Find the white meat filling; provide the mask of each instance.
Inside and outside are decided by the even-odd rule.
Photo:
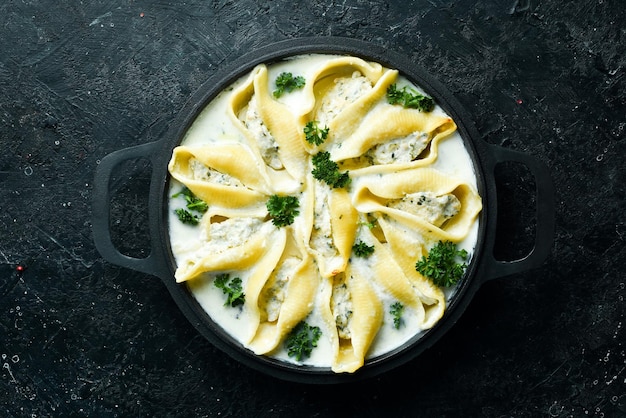
[[[431,192],[418,192],[405,195],[402,199],[395,200],[388,203],[388,207],[398,209],[419,217],[432,224],[438,227],[442,226],[447,220],[458,214],[461,208],[461,204],[457,197],[452,194],[446,194],[439,196]]]
[[[242,245],[254,235],[258,233],[269,234],[270,230],[267,225],[271,223],[265,223],[258,218],[242,217],[240,218],[229,218],[221,222],[211,223],[205,231],[203,238],[204,244],[201,253],[219,253],[232,248]]]
[[[258,103],[255,96],[252,97],[248,104],[243,121],[246,127],[253,136],[259,148],[262,157],[265,163],[272,168],[278,170],[282,169],[283,165],[278,156],[278,145],[261,118],[258,109]]]
[[[311,247],[326,258],[331,258],[337,255],[337,251],[332,238],[331,217],[328,199],[329,199],[329,187],[316,180],[315,185],[315,194],[314,223],[310,243]]]
[[[349,327],[350,320],[353,312],[353,308],[351,296],[346,284],[342,281],[340,282],[336,281],[333,286],[333,289],[331,303],[331,309],[334,316],[339,337],[343,339],[351,339],[351,333]]]
[[[192,173],[193,180],[200,180],[222,185],[236,187],[242,187],[244,186],[239,180],[234,177],[211,168],[206,166],[201,162],[193,157],[189,162]]]
[[[273,322],[278,320],[279,313],[286,296],[286,286],[293,275],[300,262],[300,260],[294,257],[291,257],[284,260],[274,272],[265,289],[262,296],[262,302],[265,306],[266,321]]]
[[[374,164],[408,163],[416,159],[428,145],[429,141],[429,135],[422,132],[416,131],[405,137],[397,138],[387,141],[372,148],[368,153]]]
[[[358,72],[354,72],[351,77],[341,77],[334,80],[334,84],[323,97],[318,112],[318,121],[321,126],[327,125],[344,109],[373,88],[368,78],[363,76]]]

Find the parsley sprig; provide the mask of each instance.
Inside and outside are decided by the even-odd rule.
[[[402,315],[404,310],[404,306],[401,302],[396,302],[390,306],[390,313],[393,317],[393,321],[394,327],[395,329],[399,329],[404,322],[402,318]]]
[[[231,280],[229,274],[220,274],[216,276],[214,281],[214,285],[218,288],[222,290],[225,295],[227,295],[227,299],[224,306],[228,306],[235,307],[241,305],[245,302],[245,295],[243,291],[242,284],[242,280],[238,277],[236,277]]]
[[[366,244],[366,243],[362,241],[358,241],[358,242],[354,244],[352,248],[354,253],[357,257],[367,258],[374,252],[375,248],[374,246],[370,246]]]
[[[304,128],[304,132],[306,141],[314,145],[320,145],[327,139],[329,132],[329,127],[321,128],[318,126],[319,122],[317,121],[309,121]]]
[[[193,214],[187,210],[183,208],[178,208],[174,210],[174,211],[180,221],[185,224],[193,225],[197,225],[200,221],[200,217],[198,216]]]
[[[275,79],[276,88],[273,92],[273,96],[277,98],[281,97],[285,92],[289,93],[295,90],[303,88],[306,82],[304,77],[300,76],[294,77],[292,73],[288,72],[283,72]]]
[[[313,349],[317,347],[317,343],[322,334],[320,328],[316,326],[311,326],[303,320],[297,325],[295,326],[285,339],[285,345],[289,357],[295,357],[296,361],[301,361],[302,359],[310,357]]]
[[[424,112],[431,112],[434,108],[434,101],[431,97],[425,96],[413,89],[405,86],[401,89],[397,88],[396,84],[392,84],[387,89],[387,102],[393,105],[398,104],[406,108],[410,108],[417,109]]]
[[[181,222],[192,225],[197,225],[201,217],[189,211],[194,211],[200,213],[205,213],[208,209],[208,204],[193,194],[193,192],[185,186],[181,191],[172,195],[172,198],[176,198],[182,195],[185,199],[187,209],[181,208],[176,209],[175,212]]]
[[[416,264],[416,270],[423,275],[428,278],[436,285],[442,287],[449,287],[454,285],[460,280],[464,273],[468,265],[464,262],[468,257],[468,253],[465,249],[458,250],[455,243],[448,241],[439,241],[430,251],[427,257],[423,256]],[[461,262],[458,262],[460,258]]]
[[[340,188],[348,186],[351,181],[348,172],[340,173],[339,170],[338,164],[330,159],[330,153],[326,151],[323,151],[316,154],[312,157],[312,161],[314,168],[312,171],[313,177],[318,180],[323,181],[333,188]]]
[[[271,195],[266,204],[268,212],[272,219],[272,222],[275,226],[280,227],[289,225],[293,223],[295,218],[299,213],[299,200],[294,196],[285,196]]]

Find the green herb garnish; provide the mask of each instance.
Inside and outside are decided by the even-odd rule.
[[[360,241],[356,243],[355,243],[352,248],[355,255],[358,257],[368,258],[374,251],[375,250],[374,246],[370,246],[365,243],[366,242]]]
[[[306,141],[312,144],[316,145],[320,145],[328,138],[329,128],[327,127],[320,129],[317,121],[309,121],[304,128],[304,132]]]
[[[199,222],[199,217],[195,215],[194,215],[185,209],[183,208],[177,208],[179,209],[175,209],[175,212],[181,222],[187,224],[193,225],[197,225]]]
[[[189,201],[187,205],[187,208],[197,211],[201,213],[205,213],[208,209],[208,206],[205,202],[198,198],[194,198],[196,199],[193,201]]]
[[[303,88],[305,84],[305,78],[301,76],[294,77],[291,72],[283,72],[275,79],[276,88],[273,92],[273,96],[277,98],[281,97],[285,92],[291,92],[294,90]]]
[[[416,264],[416,270],[423,275],[428,278],[436,285],[442,287],[448,287],[457,283],[461,278],[468,265],[464,262],[457,262],[459,258],[463,261],[467,260],[468,254],[466,250],[457,250],[456,244],[449,241],[439,241],[430,251],[427,257],[423,256]]]
[[[228,296],[224,306],[229,306],[234,307],[241,305],[245,302],[245,295],[242,288],[242,280],[237,277],[230,280],[230,274],[220,274],[216,276],[214,281],[214,285],[218,288],[222,289],[223,293]]]
[[[392,84],[387,89],[387,99],[389,104],[399,104],[406,108],[410,108],[417,109],[424,112],[431,112],[434,108],[434,101],[431,97],[425,96],[413,89],[406,86],[401,89],[397,88],[396,84]]]
[[[297,325],[295,326],[285,339],[285,346],[288,352],[289,357],[295,357],[297,361],[299,361],[310,356],[313,348],[317,347],[317,343],[322,334],[320,328],[316,326],[311,327],[310,325],[303,321],[302,321]]]
[[[278,227],[289,225],[293,223],[294,219],[299,213],[299,200],[294,196],[284,196],[272,195],[269,199],[266,204],[267,209],[272,219],[273,224]]]
[[[398,330],[403,323],[402,314],[403,314],[404,306],[400,302],[396,302],[390,306],[390,314],[393,315],[393,318],[394,328]]]
[[[187,203],[187,207],[188,209],[197,211],[201,213],[205,213],[208,209],[208,205],[202,200],[193,194],[189,188],[184,187],[181,191],[171,196],[173,198],[183,195]]]
[[[348,172],[340,173],[338,169],[338,164],[330,159],[330,153],[326,151],[323,151],[316,154],[312,157],[312,162],[314,166],[312,173],[313,177],[318,180],[323,181],[333,188],[340,188],[345,187],[350,184],[351,180],[348,174]]]
[[[185,199],[187,209],[201,213],[205,213],[208,209],[208,205],[202,200],[194,195],[188,187],[184,187],[181,191],[173,195],[172,198],[176,198],[182,195]],[[191,213],[185,209],[182,208],[174,210],[181,222],[196,226],[199,222],[200,217]]]
[[[372,229],[376,226],[376,221],[374,220],[375,221],[367,222],[363,221],[359,222],[359,225],[366,226],[367,228]]]

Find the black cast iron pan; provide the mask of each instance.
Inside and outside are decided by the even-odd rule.
[[[549,255],[553,240],[554,228],[554,188],[547,165],[530,155],[487,144],[481,140],[471,120],[458,102],[442,84],[404,57],[378,45],[348,38],[321,37],[294,39],[272,44],[249,53],[222,68],[199,89],[172,123],[168,132],[161,140],[113,152],[102,159],[95,173],[93,204],[93,231],[96,247],[106,260],[120,266],[154,275],[162,280],[180,309],[201,334],[216,346],[244,364],[275,377],[292,381],[312,383],[339,383],[370,377],[397,367],[416,357],[448,331],[464,311],[478,288],[488,280],[518,273],[539,267]],[[471,262],[457,292],[451,300],[443,317],[433,328],[391,352],[367,361],[363,367],[354,374],[335,374],[329,369],[295,365],[256,355],[244,348],[214,323],[196,301],[186,285],[174,283],[175,264],[169,245],[167,213],[169,173],[166,169],[174,147],[179,144],[187,130],[200,112],[218,93],[261,63],[270,63],[292,56],[310,53],[324,53],[355,56],[397,69],[410,80],[424,89],[453,119],[472,159],[477,177],[478,190],[483,200],[483,209],[480,215],[477,245]],[[512,261],[498,261],[493,255],[496,232],[497,208],[496,186],[494,175],[496,166],[504,162],[516,162],[524,164],[534,176],[536,187],[536,234],[533,249],[523,258]],[[111,241],[109,179],[121,162],[138,158],[150,159],[152,168],[148,209],[151,253],[145,258],[135,258],[122,254]]]

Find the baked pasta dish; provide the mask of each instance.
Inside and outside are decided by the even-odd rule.
[[[170,175],[169,228],[171,247],[176,263],[175,281],[186,284],[213,321],[253,353],[297,364],[329,368],[338,373],[357,371],[368,359],[386,353],[437,324],[476,244],[478,217],[482,206],[471,161],[452,119],[435,102],[396,70],[349,55],[301,55],[273,63],[261,64],[216,96],[198,116],[179,145],[175,148],[168,167]],[[445,281],[439,280],[445,262],[453,267]]]

